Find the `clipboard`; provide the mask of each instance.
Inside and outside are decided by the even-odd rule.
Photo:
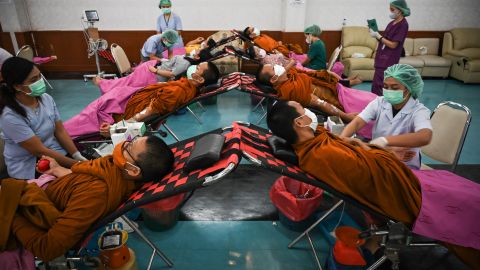
[[[368,26],[369,28],[376,32],[378,32],[378,26],[376,20],[377,19],[369,19],[367,20]]]

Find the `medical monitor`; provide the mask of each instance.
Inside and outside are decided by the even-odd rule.
[[[85,17],[88,22],[94,22],[99,21],[99,17],[97,11],[95,10],[85,10],[84,13],[85,13]]]

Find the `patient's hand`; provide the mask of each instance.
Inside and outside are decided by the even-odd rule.
[[[411,150],[411,148],[399,147],[389,147],[385,148],[388,150],[392,153],[400,160],[403,162],[407,162],[410,161],[416,156],[416,152]]]
[[[108,123],[105,122],[100,125],[100,135],[104,137],[108,138],[112,135],[110,133],[110,129],[111,125]]]
[[[153,66],[149,66],[148,68],[150,72],[155,73],[157,73],[157,68]]]
[[[352,145],[357,146],[363,149],[364,150],[369,150],[372,148],[367,145],[367,144],[356,138],[344,137],[340,137],[342,140]]]
[[[49,161],[49,168],[47,171],[41,172],[40,173],[52,175],[58,178],[71,173],[72,171],[59,165],[57,161],[54,159],[48,156],[43,155],[41,158],[41,159],[45,159]],[[37,164],[38,166],[38,161]]]

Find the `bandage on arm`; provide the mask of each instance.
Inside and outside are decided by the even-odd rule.
[[[323,100],[312,94],[311,97],[311,105],[330,115],[335,116],[339,116],[341,111],[336,107],[334,105],[330,104],[324,100]]]

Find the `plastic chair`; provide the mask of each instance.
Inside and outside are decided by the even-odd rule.
[[[30,45],[25,45],[21,47],[16,54],[17,57],[20,57],[30,61],[33,62],[34,54],[33,50]],[[50,89],[54,89],[47,79],[46,79],[42,73],[40,73],[41,76],[50,88]]]
[[[114,59],[120,75],[121,76],[125,74],[129,73],[132,71],[132,67],[130,62],[125,52],[122,47],[115,43],[112,43],[110,47],[112,55]]]
[[[450,171],[454,172],[456,168],[472,118],[470,109],[462,104],[450,101],[446,101],[439,104],[433,112],[431,118],[433,133],[432,141],[429,145],[422,147],[421,152],[434,160],[449,164],[451,165]],[[422,169],[428,169],[430,168],[422,163]]]

